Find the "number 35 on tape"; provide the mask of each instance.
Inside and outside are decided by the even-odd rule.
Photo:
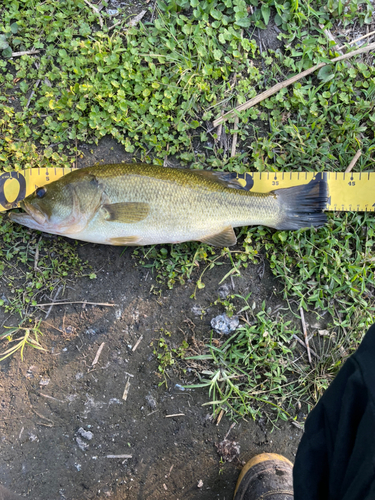
[[[328,211],[375,211],[375,172],[349,173],[325,172],[324,177],[327,181],[329,189],[329,198],[326,209]],[[34,192],[36,188],[47,184],[74,170],[66,168],[37,168],[0,174],[0,212],[18,207],[20,202],[26,197]],[[252,181],[247,184],[252,185],[251,192],[268,192],[274,190],[309,183],[317,174],[313,172],[257,172],[255,173],[247,173],[243,177],[251,176]]]

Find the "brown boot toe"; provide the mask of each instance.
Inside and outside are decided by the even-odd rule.
[[[256,456],[247,463],[242,470],[238,479],[234,496],[234,500],[293,500],[293,478],[292,474],[293,464],[283,456],[271,453],[264,453]]]

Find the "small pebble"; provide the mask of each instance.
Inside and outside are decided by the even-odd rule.
[[[91,431],[87,431],[81,427],[80,427],[77,432],[81,436],[85,439],[90,440],[93,438],[93,433]]]
[[[39,382],[39,385],[42,386],[47,386],[50,382],[50,378],[46,377],[42,377]]]
[[[211,320],[211,326],[217,333],[227,335],[235,331],[239,325],[239,320],[238,316],[234,316],[230,318],[225,314],[223,314],[216,317]]]
[[[157,407],[157,403],[154,397],[150,394],[145,397],[147,403],[151,410],[153,410]]]

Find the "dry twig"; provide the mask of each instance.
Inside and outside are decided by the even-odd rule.
[[[56,401],[62,403],[66,402],[62,400],[60,400],[58,399],[48,395],[41,393],[40,392],[40,396]]]
[[[375,34],[375,31],[374,31],[367,33],[367,34],[360,37],[349,42],[346,42],[350,45],[351,45],[365,38],[369,37],[374,34]],[[338,51],[346,47],[344,44],[343,46],[341,46],[337,49],[336,50]]]
[[[328,63],[320,63],[284,81],[279,83],[250,100],[228,112],[214,121],[212,126],[215,128],[219,125],[235,115],[239,112],[243,111],[261,102],[267,98],[273,95],[282,89],[292,84],[306,76],[327,65],[347,59],[360,54],[366,53],[374,49],[375,49],[375,43],[371,43],[366,47],[361,48],[333,59]]]
[[[18,52],[12,52],[12,57],[20,57],[20,56],[36,54],[40,52],[40,50],[36,50],[32,49],[31,50]]]
[[[34,96],[35,92],[39,85],[41,81],[42,80],[38,79],[30,95],[27,103],[25,107],[25,109],[28,109],[29,106],[32,98]]]
[[[345,171],[345,173],[347,173],[351,172],[351,171],[355,165],[362,153],[359,149],[353,158]]]
[[[34,259],[34,271],[38,271],[39,270],[38,266],[39,254],[39,246],[41,239],[41,237],[40,237],[36,246],[35,254]]]
[[[36,422],[40,425],[42,425],[48,427],[53,427],[54,425],[53,421],[50,418],[46,417],[38,412],[34,409],[31,410],[36,414],[36,415],[42,419],[47,421],[49,423],[40,422]]]
[[[132,349],[132,353],[133,352],[136,350],[143,338],[143,335],[141,335],[139,339],[138,339],[136,343]]]
[[[185,416],[185,414],[181,413],[176,414],[166,415],[166,418],[169,418],[181,416]]]
[[[127,399],[130,387],[130,378],[128,378],[126,382],[123,394],[122,399],[126,401]]]
[[[229,434],[232,429],[236,424],[237,423],[233,422],[230,427],[224,438],[224,440],[227,439],[227,438]]]
[[[132,457],[132,455],[129,455],[124,454],[120,455],[107,455],[106,458],[111,459],[131,459]]]
[[[224,410],[222,408],[217,418],[216,425],[217,426],[219,425],[222,418],[224,414]]]
[[[300,345],[306,349],[306,345],[305,344],[298,336],[294,334],[293,337]],[[311,348],[310,349],[311,354],[317,358],[319,360],[320,358],[316,352]]]
[[[304,334],[306,348],[309,362],[311,364],[312,362],[310,350],[308,337],[307,334],[307,330],[304,315],[303,309],[301,306],[300,311],[301,319],[303,332]]]
[[[92,363],[92,366],[94,366],[98,361],[101,353],[105,344],[105,342],[103,342],[98,349],[98,350],[94,359]]]
[[[36,304],[35,308],[36,307],[51,306],[63,305],[78,304],[101,306],[111,307],[118,306],[118,304],[104,303],[98,303],[83,301],[66,301],[62,302],[56,302],[41,304]]]

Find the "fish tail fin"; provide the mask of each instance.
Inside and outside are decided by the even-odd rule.
[[[281,230],[295,230],[308,227],[321,227],[326,223],[327,218],[323,211],[326,208],[328,200],[328,186],[325,173],[319,173],[308,184],[275,190],[274,192],[280,201],[281,218],[275,228]]]

